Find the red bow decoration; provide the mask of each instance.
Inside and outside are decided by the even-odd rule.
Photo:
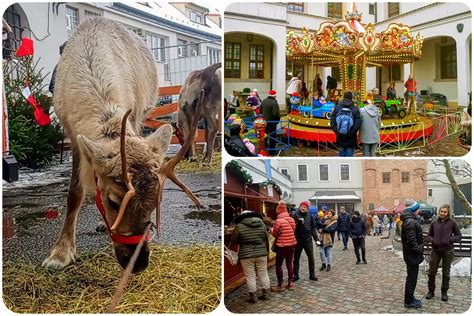
[[[34,116],[37,123],[41,126],[45,126],[50,124],[51,122],[50,116],[46,114],[41,106],[36,100],[32,94],[28,85],[23,89],[22,94],[29,103],[33,106],[34,110]]]
[[[20,46],[17,51],[16,54],[17,57],[32,56],[34,53],[34,47],[33,40],[25,37],[21,39],[21,43]]]

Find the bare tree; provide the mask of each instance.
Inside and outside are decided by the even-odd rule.
[[[421,177],[425,181],[435,181],[444,184],[449,185],[453,191],[454,195],[460,202],[467,214],[471,215],[472,211],[472,207],[470,202],[459,188],[458,181],[463,180],[467,180],[471,181],[472,177],[472,170],[470,165],[466,163],[458,164],[457,165],[456,160],[441,159],[435,159],[431,161],[435,167],[433,171],[427,173],[425,177]]]

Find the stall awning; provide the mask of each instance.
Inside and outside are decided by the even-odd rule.
[[[355,200],[360,201],[361,199],[362,198],[358,197],[354,191],[316,191],[315,193],[309,200],[325,201],[348,200]]]
[[[224,197],[228,197],[245,198],[262,199],[264,198],[262,196],[252,195],[251,195],[240,193],[224,190]]]

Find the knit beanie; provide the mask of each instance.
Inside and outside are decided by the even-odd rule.
[[[416,212],[419,209],[420,205],[415,201],[411,199],[407,199],[405,202],[406,211],[412,213]]]
[[[320,218],[324,217],[324,212],[323,211],[319,211],[317,215],[318,215],[318,218]]]
[[[350,91],[346,91],[344,94],[344,99],[347,99],[352,100],[353,96],[352,92]]]
[[[279,214],[285,212],[287,212],[287,208],[285,204],[278,204],[277,208],[276,209],[276,213]]]
[[[309,209],[310,203],[307,201],[303,201],[299,204],[301,205],[299,206],[304,205]]]

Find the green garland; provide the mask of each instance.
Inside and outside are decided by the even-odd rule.
[[[273,180],[266,180],[266,181],[261,183],[261,185],[268,186],[270,186],[271,185],[275,191],[281,195],[282,193],[282,191],[279,185]]]
[[[249,184],[253,183],[253,179],[251,175],[239,164],[237,160],[233,160],[227,164],[226,168],[229,168],[230,172],[231,171],[237,176],[243,180],[244,180],[244,183]]]

